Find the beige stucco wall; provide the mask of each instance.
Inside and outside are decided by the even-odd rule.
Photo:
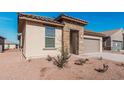
[[[62,30],[60,28],[56,28],[55,31],[55,49],[45,49],[45,26],[38,24],[39,25],[35,24],[32,24],[28,22],[26,24],[25,39],[25,45],[24,49],[25,47],[24,51],[25,49],[24,53],[25,57],[30,59],[31,58],[37,58],[46,57],[48,55],[55,56],[59,54],[60,54],[61,47],[62,43],[61,38],[62,40]]]
[[[85,35],[84,34],[84,38],[96,39],[100,40],[100,50],[98,51],[102,52],[102,37],[93,36]],[[92,46],[91,45],[91,47],[92,47]]]

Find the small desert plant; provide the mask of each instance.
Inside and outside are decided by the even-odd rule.
[[[65,51],[63,51],[61,55],[59,55],[55,58],[54,56],[53,59],[54,64],[60,68],[63,68],[64,67],[67,62],[68,64],[68,59],[72,56],[70,55],[69,54],[67,50]]]
[[[103,68],[95,69],[97,68],[93,69],[98,72],[103,73],[107,71],[109,67],[108,65],[104,64],[103,63]]]
[[[115,65],[119,66],[124,67],[124,63],[118,63]]]
[[[86,58],[86,59],[81,58],[75,61],[77,62],[73,63],[77,65],[82,65],[88,61],[90,60]]]
[[[49,54],[46,59],[48,61],[52,61],[52,58]]]

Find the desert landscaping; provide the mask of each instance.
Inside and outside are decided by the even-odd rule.
[[[53,64],[53,62],[51,61],[46,60],[46,58],[38,59],[26,60],[22,57],[21,56],[21,52],[18,50],[11,51],[11,50],[9,51],[4,52],[6,53],[0,54],[0,79],[5,80],[43,80],[117,80],[124,79],[124,64],[120,62],[116,62],[99,58],[89,58],[88,61],[87,61],[81,65],[76,65],[75,62],[80,58],[72,54],[67,64],[62,68],[60,68]],[[103,68],[103,64],[109,67],[104,71],[99,71],[100,69],[102,70]]]

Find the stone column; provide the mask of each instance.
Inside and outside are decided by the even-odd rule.
[[[79,35],[79,54],[82,54],[84,50],[84,28],[82,28],[84,27],[80,28]]]
[[[67,49],[69,53],[70,51],[70,31],[66,29],[64,29],[63,34],[63,46],[65,51]]]

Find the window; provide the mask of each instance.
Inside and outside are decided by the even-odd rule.
[[[45,29],[45,48],[55,48],[55,28],[53,27],[46,26]]]

